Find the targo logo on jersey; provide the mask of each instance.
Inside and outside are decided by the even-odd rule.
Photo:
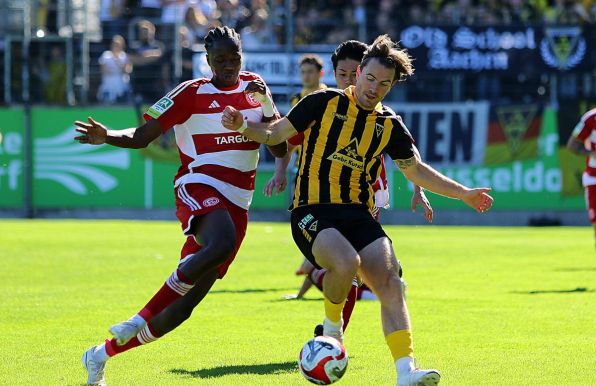
[[[147,114],[153,118],[157,118],[170,108],[174,104],[173,100],[167,97],[163,97],[152,106],[148,109]]]

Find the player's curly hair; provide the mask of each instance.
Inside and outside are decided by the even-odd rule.
[[[394,68],[395,72],[394,80],[403,81],[414,73],[414,68],[412,63],[413,59],[409,55],[405,49],[400,49],[398,44],[392,41],[390,37],[385,34],[377,37],[364,54],[361,67],[364,68],[371,59],[375,58],[383,65],[388,68]]]
[[[349,41],[342,42],[335,50],[331,57],[331,60],[333,65],[333,69],[336,70],[339,60],[351,59],[356,61],[361,62],[365,52],[369,48],[365,43],[355,40],[347,40]]]
[[[318,69],[316,70],[321,71],[323,68],[323,61],[320,56],[319,56],[315,54],[305,54],[300,58],[299,62],[299,66],[301,66],[304,64],[309,64],[313,65]]]
[[[205,46],[205,50],[209,51],[217,41],[228,40],[232,41],[241,51],[241,42],[239,34],[232,28],[225,26],[222,27],[217,27],[210,30],[204,38]]]

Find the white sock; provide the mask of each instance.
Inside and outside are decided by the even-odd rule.
[[[139,314],[136,314],[130,318],[129,321],[133,322],[135,325],[139,326],[143,326],[147,323],[146,322]]]
[[[402,374],[411,372],[415,370],[414,361],[415,360],[411,357],[407,356],[408,357],[404,357],[400,358],[395,362],[397,371],[398,374]]]
[[[106,351],[106,347],[105,343],[96,347],[96,348],[93,353],[93,356],[96,361],[105,362],[108,358],[109,360],[109,356]]]

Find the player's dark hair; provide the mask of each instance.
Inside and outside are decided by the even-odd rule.
[[[320,72],[323,68],[323,60],[318,55],[314,54],[306,54],[301,57],[299,62],[299,66],[301,66],[304,64],[310,64],[314,65]]]
[[[378,60],[382,65],[388,68],[393,68],[395,71],[395,75],[394,80],[404,81],[407,76],[411,76],[414,71],[411,58],[405,49],[400,49],[397,43],[393,42],[387,34],[378,36],[372,44],[368,48],[363,57],[361,67],[364,68],[369,61],[374,58]]]
[[[355,40],[349,40],[340,44],[335,50],[331,57],[332,64],[335,71],[340,60],[351,59],[356,61],[361,62],[365,52],[369,48],[365,43]]]
[[[206,52],[210,50],[216,42],[220,41],[229,40],[233,42],[238,48],[238,50],[241,50],[241,42],[239,34],[233,29],[227,26],[217,27],[210,30],[204,38]]]

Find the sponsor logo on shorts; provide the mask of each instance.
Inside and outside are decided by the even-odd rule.
[[[211,197],[204,200],[203,201],[203,205],[206,207],[210,207],[218,204],[221,201],[216,197]]]
[[[314,220],[314,216],[311,214],[307,214],[306,216],[301,219],[298,223],[298,227],[303,230],[304,230],[309,223],[313,220]]]
[[[308,242],[312,242],[312,237],[308,232],[306,229],[302,229],[303,236],[307,239]]]
[[[318,220],[314,222],[310,225],[309,230],[315,232],[317,231]]]
[[[167,97],[163,97],[152,106],[148,109],[147,114],[152,117],[154,118],[158,118],[160,116],[172,106],[173,106],[174,102],[173,100]]]

